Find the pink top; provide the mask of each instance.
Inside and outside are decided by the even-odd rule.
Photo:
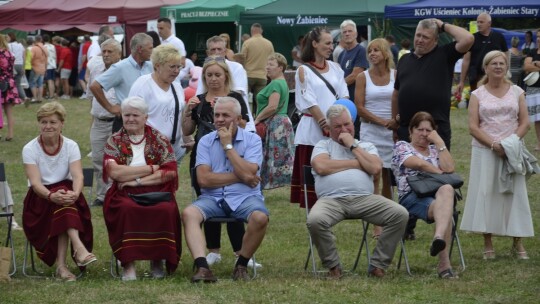
[[[497,97],[488,92],[484,85],[483,85],[471,93],[478,98],[479,104],[479,108],[478,112],[480,129],[492,137],[495,141],[499,141],[515,133],[518,127],[519,101],[519,95],[523,94],[523,90],[513,84],[502,98]],[[473,137],[472,141],[472,145],[478,147],[486,147]]]

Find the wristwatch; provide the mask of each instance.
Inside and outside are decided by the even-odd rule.
[[[138,176],[135,180],[138,186],[141,186],[142,185],[141,180],[140,176],[139,178]]]
[[[354,142],[350,147],[350,150],[353,151],[353,149],[357,148],[359,146],[358,143]]]
[[[233,145],[231,144],[226,144],[224,147],[224,151],[227,151],[233,149]]]

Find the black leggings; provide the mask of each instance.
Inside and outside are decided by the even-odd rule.
[[[204,231],[208,249],[220,249],[221,231],[221,223],[213,222],[204,222]],[[244,223],[240,222],[228,222],[227,225],[227,231],[229,236],[230,242],[234,252],[239,252],[242,246],[242,242],[245,231]]]

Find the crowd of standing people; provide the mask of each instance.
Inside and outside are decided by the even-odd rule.
[[[356,23],[347,19],[340,25],[342,51],[333,62],[333,39],[327,28],[315,27],[300,39],[292,52],[295,67],[295,107],[303,114],[295,131],[288,115],[289,91],[284,73],[289,64],[283,55],[275,52],[271,41],[264,38],[261,24],[253,24],[240,52],[234,55],[228,34],[210,37],[196,92],[189,98],[184,94],[199,58],[188,56],[183,42],[171,32],[171,19],[159,18],[157,33],[136,33],[129,42],[130,55],[121,61],[122,47],[114,38],[111,26],[101,26],[97,42],[86,35],[80,48],[62,37],[37,36],[27,49],[11,35],[0,35],[0,81],[8,83],[0,98],[8,121],[7,142],[14,137],[13,105],[50,100],[38,109],[39,135],[23,147],[23,160],[29,183],[22,216],[24,232],[45,263],[57,266],[56,275],[67,282],[78,278],[66,267],[67,248],[71,244],[73,260],[82,269],[95,261],[89,206],[102,206],[111,249],[123,268],[122,281],[137,280],[135,261],[150,260],[153,278],[161,278],[177,269],[182,251],[182,229],[195,266],[191,282],[217,282],[209,267],[222,260],[220,249],[221,224],[208,221],[213,218],[231,217],[237,220],[226,224],[235,257],[233,279],[248,280],[247,267],[263,267],[252,258],[264,239],[270,217],[262,191],[290,185],[290,201],[311,210],[306,223],[317,251],[331,278],[341,278],[342,269],[330,228],[344,219],[361,218],[374,225],[373,237],[378,241],[368,268],[370,276],[384,278],[400,239],[413,240],[417,218],[436,225],[429,252],[440,259],[436,271],[441,279],[459,278],[448,257],[454,222],[455,194],[452,186],[444,184],[428,197],[420,196],[409,186],[408,178],[424,172],[442,174],[456,171],[451,151],[450,102],[454,65],[463,56],[462,75],[457,89],[461,90],[468,79],[473,89],[469,106],[469,129],[473,138],[469,184],[461,229],[484,235],[483,259],[496,258],[491,235],[512,237],[516,259],[529,259],[521,238],[534,236],[525,176],[540,172],[535,156],[528,152],[522,140],[529,129],[529,116],[540,135],[540,79],[524,90],[515,84],[522,76],[508,77],[524,56],[523,70],[528,73],[540,72],[540,51],[529,36],[519,51],[519,42],[513,40],[511,49],[491,28],[491,17],[485,12],[477,17],[479,32],[473,35],[461,27],[435,19],[420,20],[415,32],[412,50],[400,52],[391,36],[359,44]],[[92,126],[90,132],[93,165],[98,179],[96,199],[89,205],[82,192],[81,156],[77,143],[61,134],[66,116],[64,107],[53,99],[70,99],[77,82],[91,103]],[[195,201],[181,212],[175,198],[179,164],[187,153]],[[304,166],[311,166],[315,184],[304,193]],[[20,81],[26,75],[32,98],[26,96]],[[443,32],[454,40],[443,45],[437,42]],[[393,202],[392,182],[397,183],[398,203]],[[352,108],[335,103],[349,98]],[[539,29],[535,44],[540,44]]]

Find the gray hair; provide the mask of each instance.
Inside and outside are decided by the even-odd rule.
[[[357,32],[356,23],[350,19],[346,19],[348,20],[345,20],[341,23],[340,28],[342,30],[347,26],[352,26],[354,32]]]
[[[326,119],[329,121],[333,119],[334,118],[341,116],[343,112],[346,112],[351,119],[353,119],[352,118],[351,114],[346,106],[339,104],[335,104],[331,106],[330,106],[326,113]]]
[[[223,43],[225,49],[226,47],[226,43],[224,39],[222,37],[218,36],[213,36],[206,40],[206,45],[207,51],[209,48],[209,44],[212,43]]]
[[[234,105],[233,112],[238,116],[242,115],[241,114],[241,107],[240,103],[236,98],[228,96],[224,96],[226,97],[220,97],[216,99],[214,107],[218,105],[219,104],[233,103]]]
[[[436,19],[432,18],[427,18],[429,19],[424,19],[419,22],[418,25],[420,27],[424,29],[429,29],[434,33],[436,40],[438,37],[438,33],[439,29],[437,23],[436,24]]]
[[[100,44],[100,48],[104,48],[106,46],[111,45],[114,49],[120,53],[122,52],[122,48],[120,43],[113,38],[107,38],[109,37],[105,35],[101,35],[103,36],[100,36],[100,40],[102,37],[106,37],[107,39],[101,43]],[[99,43],[99,40],[98,41]]]
[[[106,33],[109,33],[107,32],[112,31],[112,28],[108,25],[104,25],[99,28],[98,36],[99,34],[100,36],[104,34],[108,36]]]
[[[145,33],[136,33],[132,38],[130,42],[130,49],[132,53],[135,53],[136,52],[138,47],[148,42],[151,42],[153,45],[153,40],[151,36],[150,36]]]
[[[148,113],[148,105],[144,99],[138,96],[130,96],[123,100],[121,104],[121,109],[123,113],[128,107],[130,107],[138,110],[145,115],[149,114]]]
[[[109,39],[113,38],[111,37],[110,37],[107,35],[101,35],[99,36],[97,41],[99,46],[101,47],[102,43]]]

